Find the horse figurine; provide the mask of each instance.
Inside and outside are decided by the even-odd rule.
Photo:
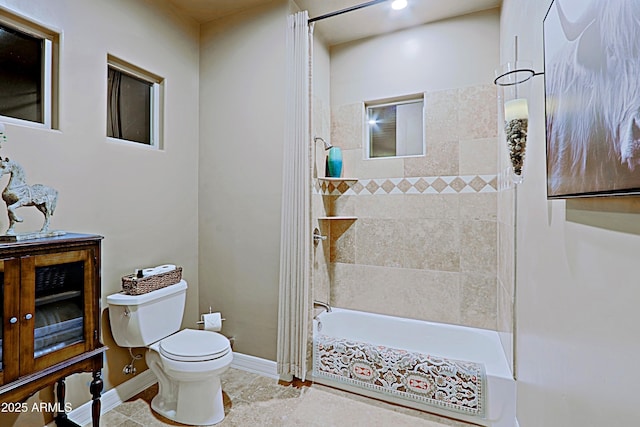
[[[45,220],[40,232],[47,232],[49,227],[50,219],[54,212],[56,205],[58,195],[58,191],[45,185],[37,184],[30,186],[26,183],[25,173],[21,165],[7,158],[3,160],[0,157],[0,178],[6,174],[10,174],[10,178],[8,184],[2,193],[2,198],[5,202],[7,206],[9,221],[9,227],[6,232],[6,235],[15,235],[14,229],[16,222],[23,222],[22,218],[16,215],[15,210],[20,207],[27,206],[35,206],[39,211],[43,213]]]

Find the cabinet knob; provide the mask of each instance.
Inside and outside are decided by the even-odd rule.
[[[27,313],[24,318],[27,320],[29,320],[33,317],[31,313]]]
[[[11,317],[9,321],[10,321],[11,324],[13,324],[17,323],[18,319],[15,317]]]

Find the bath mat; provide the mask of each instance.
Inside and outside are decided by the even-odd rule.
[[[314,376],[330,379],[419,402],[472,416],[484,417],[484,389],[486,378],[484,364],[448,359],[441,357],[323,335],[319,335],[314,342]]]

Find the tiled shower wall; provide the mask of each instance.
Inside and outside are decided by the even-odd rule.
[[[316,180],[312,201],[313,223],[327,239],[314,248],[313,271],[313,296],[335,306],[392,315],[493,329],[497,329],[497,115],[495,86],[490,85],[477,86],[425,93],[425,117],[426,157],[363,160],[364,105],[360,103],[331,108],[331,143],[342,148],[344,160],[343,176],[358,179],[355,183],[336,183]],[[316,176],[323,176],[324,151],[316,147]],[[358,219],[317,219],[321,216],[353,216]],[[314,108],[326,110],[326,106],[314,104]]]

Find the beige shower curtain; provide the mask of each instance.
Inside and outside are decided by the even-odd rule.
[[[282,201],[278,329],[277,361],[278,373],[283,380],[291,380],[294,376],[304,381],[307,373],[307,347],[310,309],[309,303],[310,257],[311,234],[310,229],[310,112],[310,35],[308,25],[308,13],[304,11],[289,16],[286,39],[287,57],[287,80],[283,178],[283,197]]]

